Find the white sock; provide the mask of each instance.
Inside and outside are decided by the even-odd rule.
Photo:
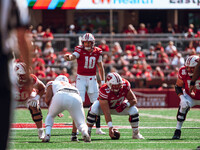
[[[96,128],[97,131],[100,131],[102,129],[100,128]]]
[[[183,123],[184,122],[181,122],[177,121],[177,124],[176,129],[177,129],[181,130]]]
[[[46,136],[47,134],[51,135],[51,131],[52,127],[50,126],[46,126]]]

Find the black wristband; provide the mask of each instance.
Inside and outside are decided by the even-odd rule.
[[[195,84],[194,80],[193,82],[192,80],[190,83],[190,86],[194,86]]]

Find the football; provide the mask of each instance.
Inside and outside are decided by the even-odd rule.
[[[113,129],[114,131],[114,136],[116,136],[111,138],[111,139],[116,140],[120,138],[120,131],[119,133],[118,129]]]

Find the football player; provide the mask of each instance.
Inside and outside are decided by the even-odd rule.
[[[139,132],[138,125],[139,127],[139,113],[137,107],[135,106],[137,102],[136,96],[133,92],[130,87],[130,83],[125,79],[121,78],[121,76],[117,73],[109,73],[106,78],[107,82],[102,86],[101,87],[99,91],[99,95],[98,100],[94,102],[94,103],[91,107],[89,113],[88,111],[87,119],[88,131],[91,136],[91,130],[95,122],[96,115],[100,115],[104,114],[106,122],[109,128],[109,135],[111,138],[115,138],[114,133],[114,128],[112,122],[111,114],[116,115],[129,115],[129,121],[132,128],[133,133],[132,136],[133,139],[144,139],[144,138]]]
[[[195,66],[198,64],[199,60],[199,56],[195,55],[191,55],[193,56],[190,56],[186,59],[185,66],[184,66],[179,69],[178,78],[176,82],[175,89],[176,92],[180,99],[180,103],[179,108],[177,114],[177,124],[176,129],[172,138],[173,139],[180,139],[181,135],[181,130],[184,120],[185,122],[186,116],[191,107],[195,106],[196,105],[200,105],[200,84],[200,77],[196,82],[196,86],[195,84],[196,90],[196,91],[192,93],[189,92],[190,84],[193,74]]]
[[[105,82],[105,73],[102,60],[102,50],[99,48],[94,46],[95,44],[95,40],[94,36],[90,33],[87,33],[83,35],[82,40],[82,45],[77,46],[75,47],[75,51],[72,55],[68,54],[64,56],[67,61],[69,61],[77,59],[77,62],[78,66],[77,71],[76,86],[80,93],[83,102],[85,102],[85,98],[86,90],[89,97],[91,103],[93,103],[97,100],[98,96],[98,86],[96,76],[96,67],[98,67],[101,80],[101,84],[102,86]],[[100,116],[97,117],[96,128],[96,133],[99,134],[104,134],[106,133],[102,131],[100,127]],[[76,130],[74,123],[73,124],[72,137],[71,141],[77,141]]]
[[[76,88],[70,84],[67,77],[63,75],[59,75],[54,81],[49,81],[46,86],[46,94],[45,101],[49,108],[48,114],[45,121],[46,130],[46,134],[44,139],[41,141],[46,142],[50,142],[51,130],[54,122],[54,118],[58,115],[65,110],[68,110],[75,123],[75,124],[78,129],[82,134],[83,140],[86,142],[91,142],[90,137],[88,133],[88,128],[85,122],[85,117],[83,108],[83,104],[77,88]]]
[[[42,120],[43,118],[39,103],[39,99],[41,98],[45,91],[45,86],[42,81],[41,81],[33,74],[27,75],[26,66],[26,64],[22,62],[18,63],[16,63],[14,67],[14,70],[16,74],[17,78],[15,98],[18,102],[19,105],[22,105],[27,106],[27,107],[30,111],[32,118],[36,125],[37,126],[39,139],[43,139],[45,135],[42,126]]]

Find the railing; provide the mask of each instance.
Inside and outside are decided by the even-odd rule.
[[[124,34],[94,34],[96,41],[96,45],[100,44],[101,39],[105,39],[107,43],[110,47],[111,48],[115,42],[119,42],[123,50],[127,44],[133,44],[138,46],[142,46],[143,49],[150,49],[148,48],[152,45],[156,45],[157,42],[162,42],[163,47],[166,47],[169,41],[173,41],[175,46],[176,46],[179,51],[183,51],[190,41],[200,41],[200,38],[187,38],[186,39],[185,34],[147,34],[143,35],[137,34],[138,35]],[[76,35],[68,34],[54,34],[54,38],[52,41],[53,46],[57,51],[61,51],[63,47],[67,47],[69,50],[73,51],[74,47],[77,45],[81,44],[80,42],[82,34],[74,34]],[[36,41],[41,41],[41,39],[36,39]]]

